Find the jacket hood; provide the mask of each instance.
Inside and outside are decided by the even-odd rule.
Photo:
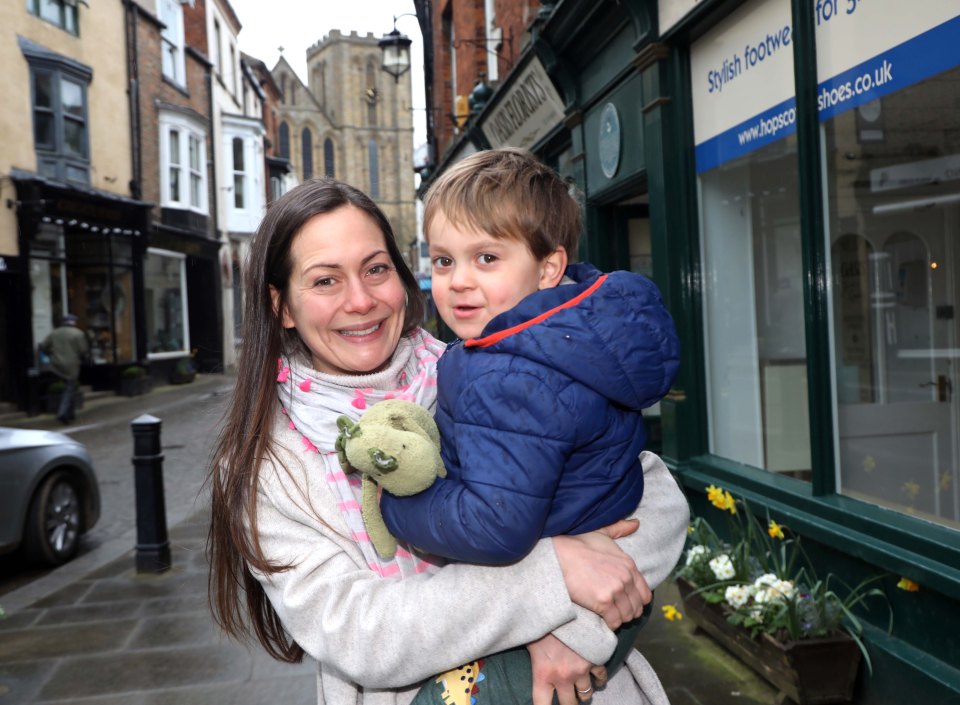
[[[478,353],[502,351],[525,358],[557,370],[621,406],[635,410],[643,409],[659,401],[669,390],[679,366],[679,344],[673,321],[655,284],[642,275],[619,271],[603,275],[591,264],[581,263],[567,267],[566,277],[574,282],[536,292],[490,322],[481,338],[466,341],[465,345]]]

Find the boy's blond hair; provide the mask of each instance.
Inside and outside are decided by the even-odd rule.
[[[536,258],[541,261],[562,245],[570,259],[575,258],[581,230],[580,206],[569,185],[552,169],[541,162],[529,151],[513,148],[501,148],[476,153],[462,160],[443,173],[430,188],[425,199],[424,232],[428,235],[432,221],[441,213],[453,226],[484,232],[496,238],[520,240],[525,243]]]

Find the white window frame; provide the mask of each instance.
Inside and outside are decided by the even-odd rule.
[[[158,6],[161,21],[165,25],[161,35],[162,70],[163,76],[177,85],[186,86],[185,67],[185,36],[182,0],[158,0]]]
[[[160,167],[161,205],[165,207],[188,210],[207,215],[209,211],[208,205],[206,155],[206,144],[207,134],[201,123],[181,114],[166,112],[162,112],[159,119],[160,129]],[[179,164],[172,164],[170,159],[171,135],[173,131],[179,132]],[[174,199],[171,189],[170,172],[175,166],[179,172],[180,193],[178,199]],[[197,140],[199,148],[198,152],[199,164],[192,164],[190,158],[190,140]],[[199,203],[192,203],[191,195],[193,180],[199,178]]]
[[[179,260],[180,264],[180,285],[182,309],[183,342],[185,346],[181,350],[158,352],[148,352],[147,357],[151,360],[182,358],[185,353],[190,354],[191,348],[189,322],[189,316],[188,312],[189,306],[186,276],[186,254],[157,248],[147,248],[147,255]]]
[[[224,209],[224,213],[226,229],[234,233],[253,233],[263,216],[266,205],[266,175],[263,147],[264,128],[261,120],[238,115],[222,115],[219,166],[224,179],[221,204]],[[244,207],[240,209],[235,207],[234,181],[233,142],[234,138],[242,139],[244,148],[243,154],[244,162],[242,172],[235,172],[244,176]]]

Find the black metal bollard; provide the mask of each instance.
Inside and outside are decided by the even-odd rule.
[[[136,569],[138,573],[161,573],[171,568],[170,548],[167,533],[163,480],[163,455],[161,451],[161,420],[145,413],[133,420],[131,426],[134,439],[134,454],[132,460],[134,466],[137,533],[136,556]]]

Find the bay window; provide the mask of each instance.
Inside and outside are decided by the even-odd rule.
[[[195,211],[203,214],[207,214],[206,133],[201,123],[184,114],[163,111],[160,116],[161,202],[164,207]]]

